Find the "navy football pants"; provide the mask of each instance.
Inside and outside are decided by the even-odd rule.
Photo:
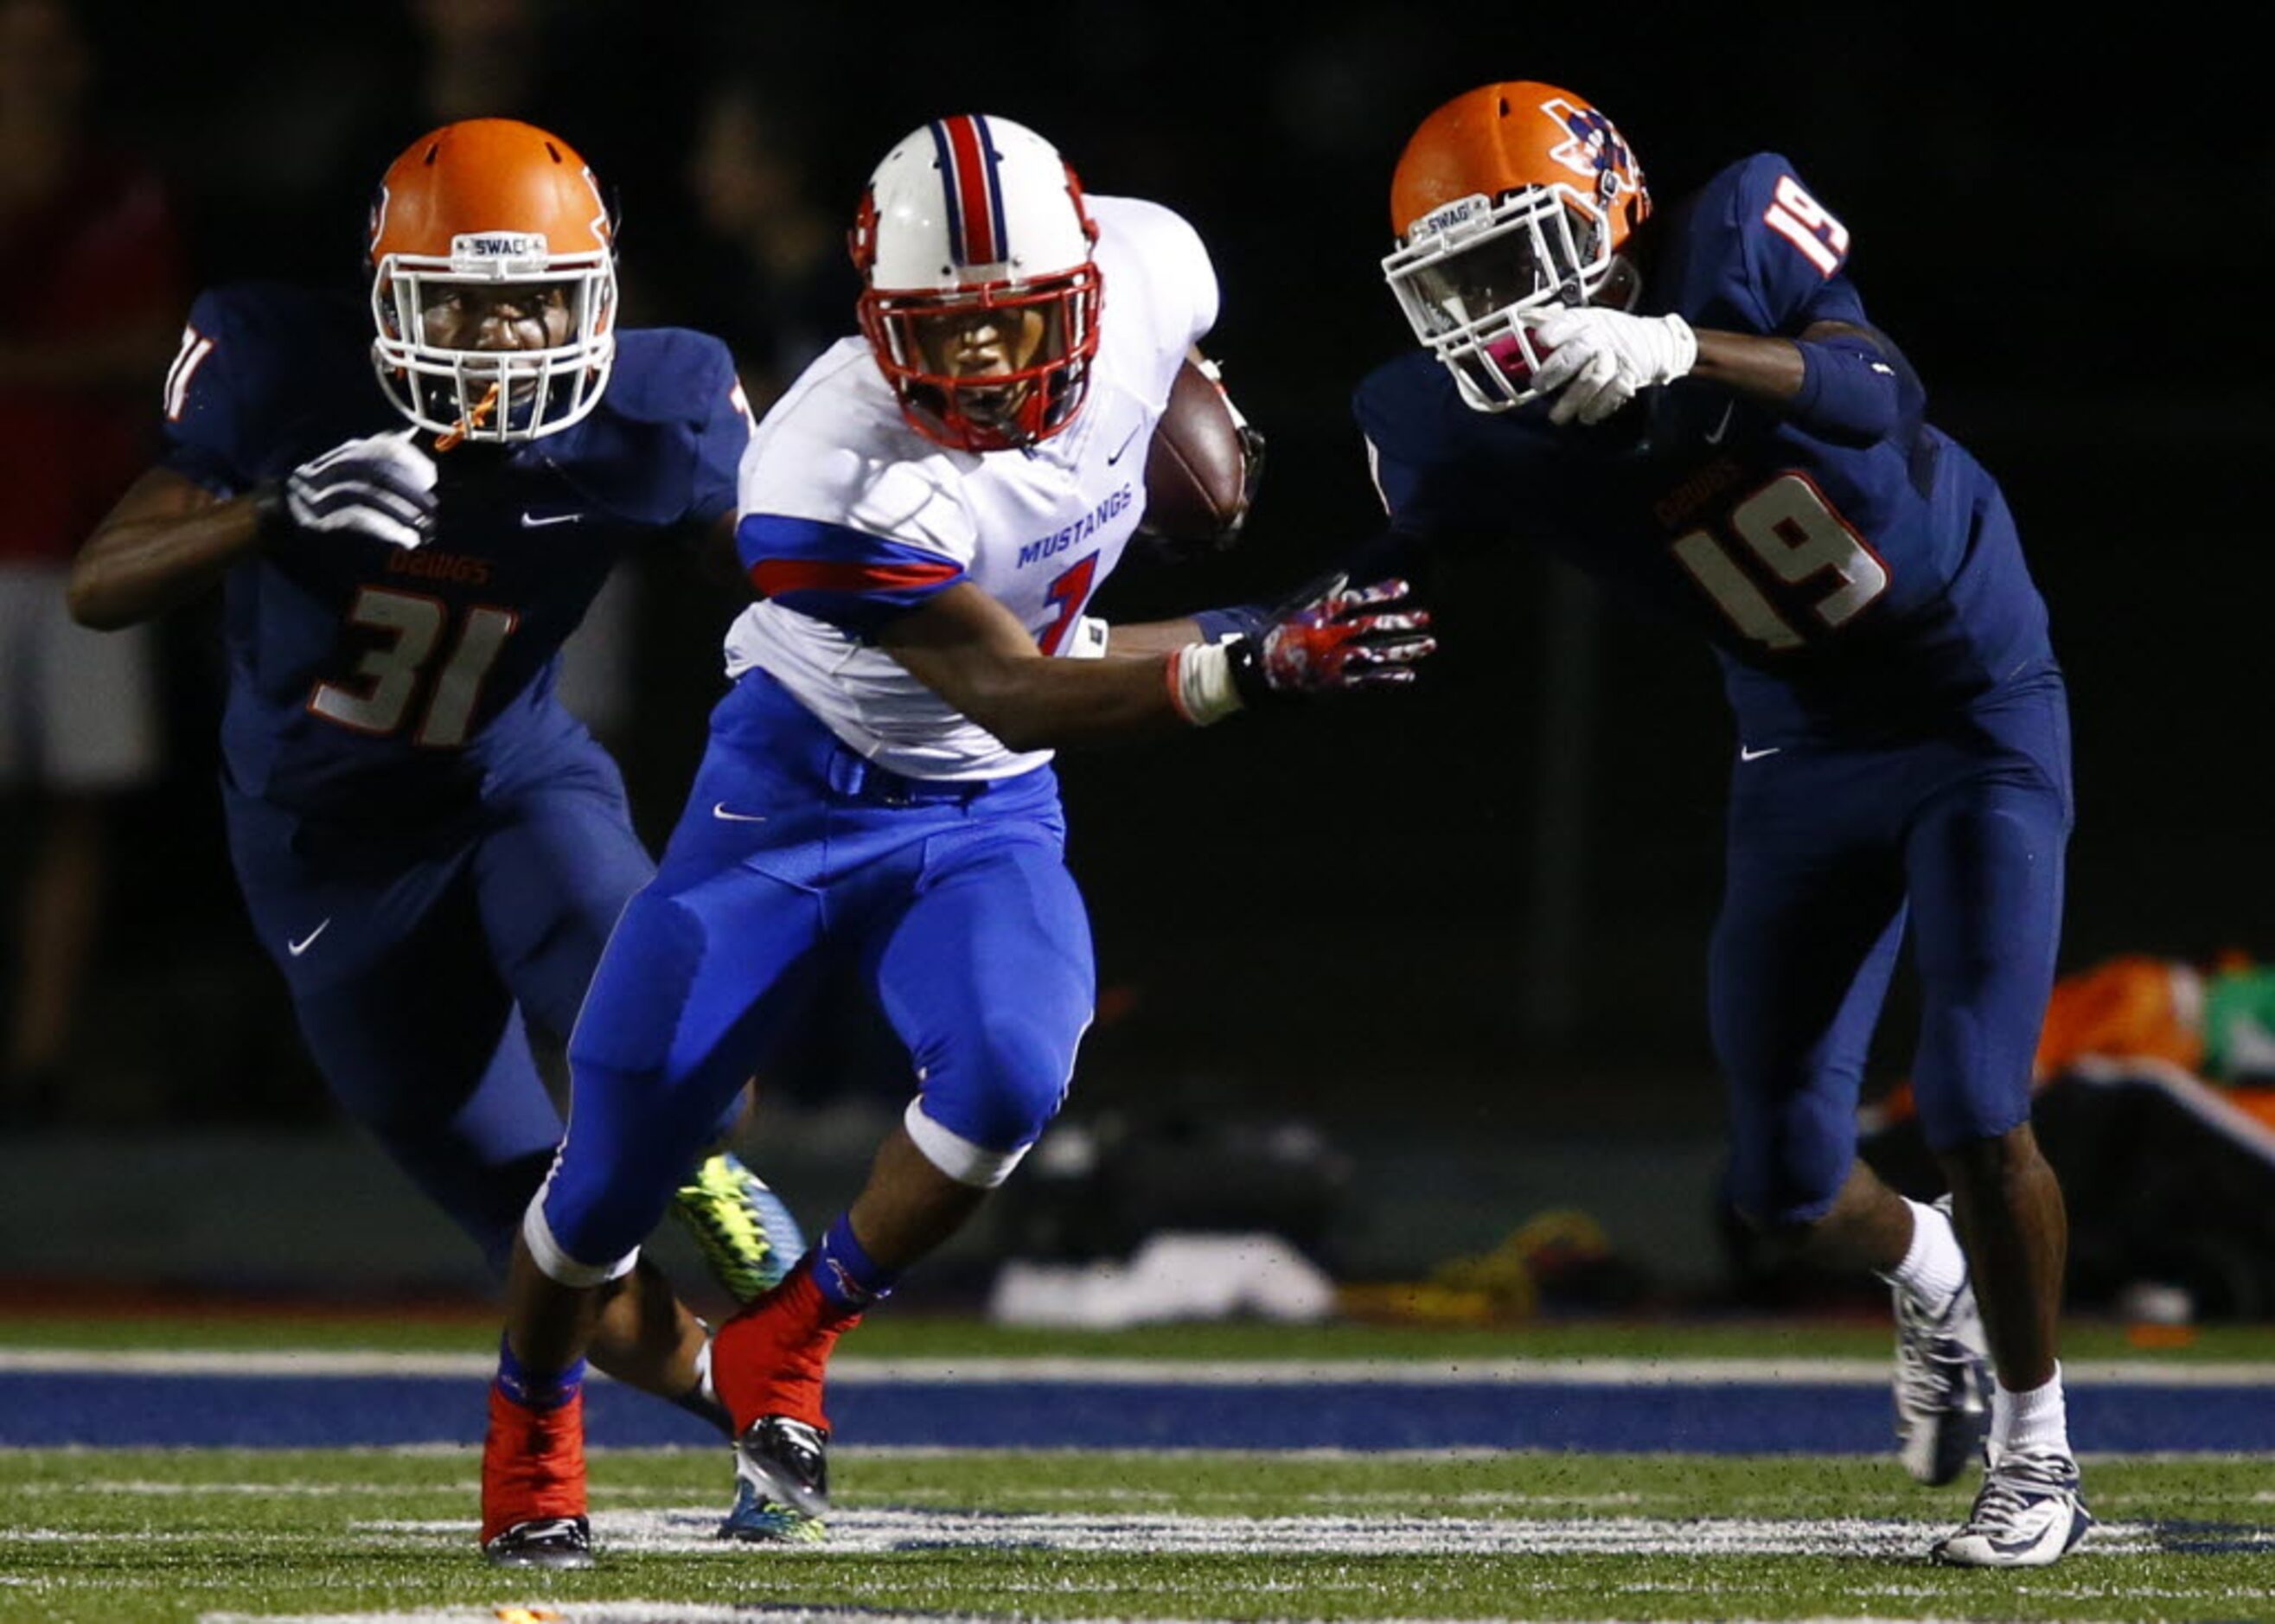
[[[542,1181],[563,1129],[523,1026],[524,1016],[565,1041],[610,929],[654,865],[631,824],[620,774],[603,751],[581,733],[528,782],[495,788],[463,828],[430,836],[413,818],[404,827],[354,835],[302,821],[270,804],[224,791],[231,850],[256,932],[286,977],[306,1043],[339,1104],[502,1269],[524,1211]]]
[[[1008,779],[966,785],[899,778],[872,768],[762,671],[745,674],[715,711],[708,752],[654,881],[630,903],[607,951],[571,1045],[571,1121],[542,1209],[554,1243],[576,1265],[595,1269],[618,1262],[642,1241],[668,1201],[676,1169],[736,1091],[791,1033],[825,977],[850,972],[871,988],[909,1054],[922,1115],[978,1152],[1011,1154],[1030,1145],[1062,1105],[1094,999],[1094,966],[1085,908],[1063,861],[1064,824],[1054,774],[1046,766]]]
[[[1854,1161],[1856,1107],[1871,1037],[1908,929],[1922,1008],[1911,1079],[1929,1145],[1939,1150],[1999,1136],[2029,1120],[2031,1066],[2054,973],[2062,903],[2064,852],[2073,815],[2067,700],[2060,676],[2044,674],[1993,693],[1931,735],[1877,745],[1795,744],[1734,766],[1724,899],[1710,947],[1709,993],[1712,1038],[1731,1090],[1731,1200],[1744,1213],[1773,1223],[1810,1220],[1825,1212]]]

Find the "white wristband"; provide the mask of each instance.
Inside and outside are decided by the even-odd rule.
[[[1170,652],[1166,676],[1171,701],[1183,720],[1198,727],[1208,726],[1242,708],[1242,699],[1233,681],[1229,650],[1236,638],[1221,643],[1191,642]]]

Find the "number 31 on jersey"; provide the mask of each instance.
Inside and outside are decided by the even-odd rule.
[[[391,589],[367,586],[359,593],[347,617],[351,624],[380,632],[382,640],[361,653],[357,668],[360,687],[320,680],[311,691],[306,706],[312,713],[359,733],[389,735],[399,729],[445,638],[451,614],[440,600]],[[477,604],[467,608],[454,641],[434,671],[412,742],[430,748],[457,748],[465,744],[484,680],[519,618],[514,610]]]

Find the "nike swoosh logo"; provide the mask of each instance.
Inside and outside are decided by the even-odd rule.
[[[1749,762],[1779,753],[1782,747],[1767,747],[1757,749],[1752,749],[1742,745],[1740,751],[1740,758],[1742,761]]]
[[[1138,437],[1140,431],[1137,428],[1133,428],[1119,447],[1106,458],[1109,466],[1116,464]]]
[[[288,940],[287,947],[289,955],[296,958],[302,956],[327,929],[331,920],[328,918],[305,937],[296,941]]]
[[[524,510],[519,520],[521,527],[527,529],[581,522],[586,516],[582,512],[556,513],[542,515]]]
[[[1727,405],[1719,420],[1714,428],[1704,435],[1705,443],[1709,445],[1719,445],[1730,427],[1735,413],[1735,401]]]
[[[714,818],[722,820],[756,823],[768,820],[766,814],[751,814],[736,812],[728,809],[723,802],[715,804],[712,812]]]

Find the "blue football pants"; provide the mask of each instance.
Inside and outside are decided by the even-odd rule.
[[[968,784],[905,779],[878,771],[839,742],[762,671],[746,674],[714,713],[711,744],[656,878],[629,906],[608,948],[572,1042],[571,1125],[542,1205],[546,1228],[570,1261],[593,1269],[626,1258],[655,1222],[689,1150],[737,1090],[793,1031],[827,978],[850,972],[868,986],[906,1050],[922,1115],[975,1150],[1011,1159],[1037,1138],[1062,1103],[1094,1001],[1095,972],[1086,910],[1063,859],[1064,825],[1054,774],[1045,766],[1005,780]]]
[[[2061,681],[2049,674],[1992,694],[1932,736],[1870,745],[1795,744],[1734,766],[1724,897],[1709,951],[1712,1037],[1731,1092],[1730,1197],[1740,1211],[1772,1224],[1810,1221],[1828,1210],[1854,1161],[1857,1106],[1873,1032],[1908,933],[1920,992],[1920,1025],[1910,1075],[1928,1144],[1938,1150],[1999,1137],[2029,1120],[2031,1066],[2054,973],[2062,908],[2064,851],[2073,817],[2067,714]]]

